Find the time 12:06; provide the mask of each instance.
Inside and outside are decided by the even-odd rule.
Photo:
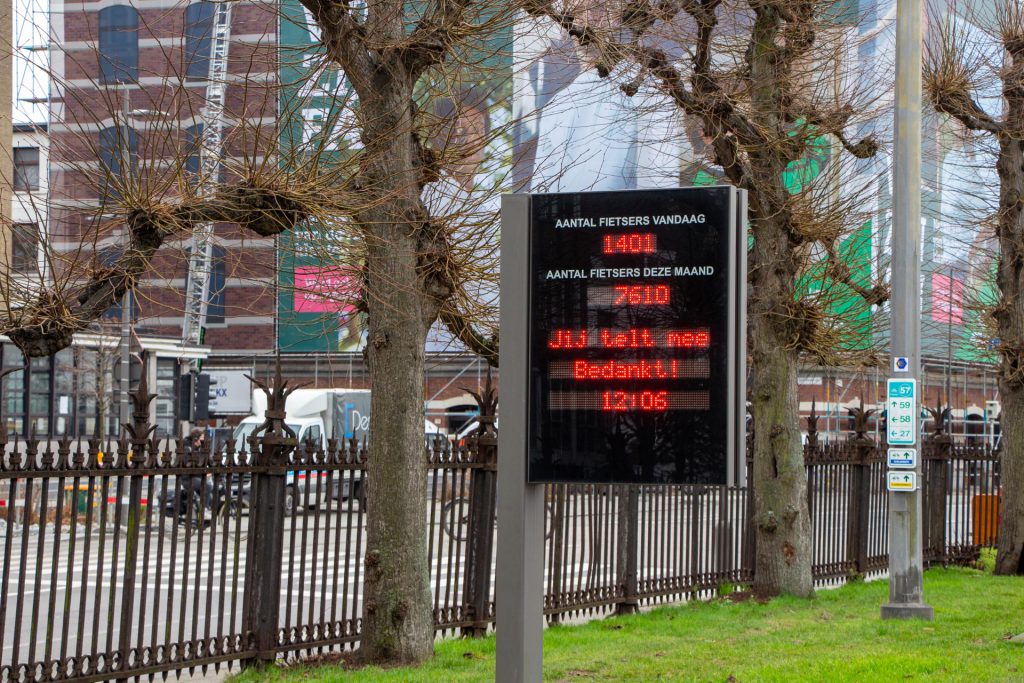
[[[644,391],[636,392],[628,391],[610,390],[602,392],[602,399],[601,410],[606,411],[627,411],[631,410],[652,411],[664,411],[668,409],[668,391]]]

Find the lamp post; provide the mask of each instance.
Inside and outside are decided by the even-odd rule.
[[[921,155],[922,0],[897,0],[894,174],[892,246],[891,350],[893,370],[901,372],[906,384],[915,385],[920,375],[920,321]],[[881,607],[882,619],[933,619],[933,608],[923,602],[922,492],[915,490],[889,490],[889,602]],[[902,444],[916,449],[919,445],[917,396],[911,396],[914,441]],[[916,460],[914,479],[920,480],[921,472],[920,459]],[[896,419],[890,410],[889,421]]]

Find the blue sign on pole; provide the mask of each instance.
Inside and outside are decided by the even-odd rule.
[[[912,469],[916,468],[917,462],[917,449],[909,448],[890,448],[888,451],[888,467],[895,469]]]

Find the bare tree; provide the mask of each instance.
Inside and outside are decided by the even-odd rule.
[[[937,3],[932,9],[933,38],[928,43],[923,75],[926,94],[936,110],[959,121],[972,136],[989,136],[995,145],[995,165],[999,180],[998,203],[994,222],[998,254],[996,280],[1000,297],[992,311],[1000,358],[998,385],[1002,408],[1001,416],[1002,436],[1001,475],[1003,504],[995,571],[999,574],[1024,574],[1024,305],[1024,274],[1021,269],[1024,258],[1024,150],[1024,10],[1017,1],[999,1],[993,4],[995,12],[983,12],[973,3]],[[991,84],[999,84],[1001,91],[993,96]]]
[[[865,186],[841,199],[830,188],[828,177],[839,177],[841,160],[834,153],[829,162],[834,170],[795,189],[785,174],[825,139],[859,159],[874,156],[878,144],[869,137],[853,143],[846,134],[862,121],[871,88],[834,88],[836,69],[846,68],[836,40],[836,4],[831,0],[771,0],[728,2],[721,0],[638,0],[622,4],[614,29],[583,21],[578,7],[533,0],[526,9],[536,17],[554,21],[583,45],[598,53],[596,72],[608,78],[621,63],[633,65],[620,88],[630,96],[649,78],[690,118],[698,122],[726,181],[748,191],[752,247],[749,257],[748,337],[751,362],[750,396],[755,427],[753,472],[756,538],[755,589],[764,594],[812,595],[810,522],[797,407],[797,364],[803,353],[831,365],[841,360],[874,362],[870,347],[845,348],[833,305],[838,292],[858,296],[866,306],[881,304],[889,294],[885,284],[858,281],[840,254],[839,244],[864,218],[851,197],[862,196]],[[689,59],[674,59],[650,37],[657,32],[689,47]],[[804,285],[809,275],[829,285],[812,296]]]
[[[330,164],[309,145],[281,162],[275,133],[241,119],[226,136],[226,181],[201,194],[187,177],[180,130],[169,130],[161,140],[147,140],[139,159],[125,159],[115,174],[108,168],[98,180],[108,198],[81,235],[81,248],[54,258],[53,279],[36,292],[8,293],[4,333],[30,357],[53,354],[66,346],[151,271],[157,256],[204,224],[231,224],[244,233],[265,237],[330,225],[356,240],[346,253],[358,266],[357,308],[368,315],[367,358],[372,389],[371,457],[368,467],[368,529],[361,653],[366,662],[416,663],[433,654],[434,629],[427,548],[423,402],[426,336],[439,319],[456,339],[495,365],[498,357],[492,287],[475,284],[496,277],[494,245],[495,214],[471,193],[442,187],[498,130],[454,130],[453,122],[465,113],[458,96],[467,69],[480,69],[487,57],[509,45],[511,8],[467,2],[430,2],[414,8],[403,2],[384,0],[364,5],[307,0],[303,3],[318,24],[328,62],[339,67],[357,94],[345,111],[360,145]],[[152,108],[170,112],[172,120],[198,119],[198,102],[171,82]],[[101,155],[89,137],[83,135],[80,146],[67,151],[84,168]],[[101,262],[94,253],[124,229],[120,252]],[[102,107],[116,118],[120,109],[116,90],[87,113]],[[253,86],[253,99],[274,97],[274,91]],[[434,106],[441,98],[457,101],[455,108]]]

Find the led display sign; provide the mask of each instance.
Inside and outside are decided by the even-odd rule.
[[[743,418],[742,367],[743,286],[746,243],[740,232],[743,195],[729,186],[672,190],[531,195],[529,213],[529,297],[528,482],[635,483],[726,483],[730,457],[742,433],[736,426]]]

